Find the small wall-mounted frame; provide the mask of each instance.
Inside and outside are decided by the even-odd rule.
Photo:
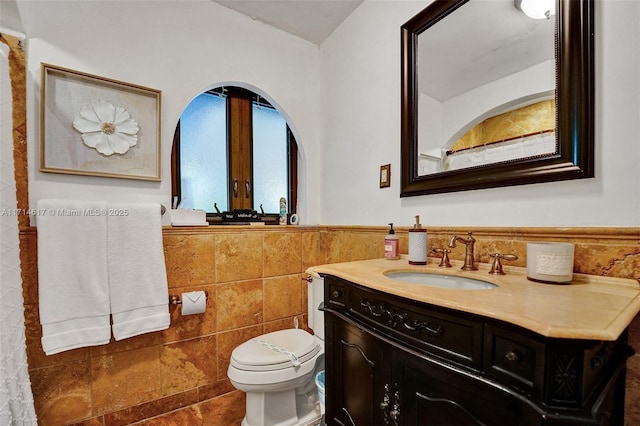
[[[157,181],[161,180],[161,91],[42,63],[41,68],[40,143],[40,171],[44,172]]]
[[[388,164],[386,165],[382,165],[380,168],[380,188],[390,187],[390,170],[391,166],[392,165]]]

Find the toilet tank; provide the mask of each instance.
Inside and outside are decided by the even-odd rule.
[[[312,278],[308,285],[308,322],[309,326],[317,337],[323,340],[325,339],[324,330],[324,313],[317,308],[323,302],[324,294],[324,279],[319,274],[313,271],[310,274]]]

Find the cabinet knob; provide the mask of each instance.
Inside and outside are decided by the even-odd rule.
[[[510,351],[505,354],[505,359],[508,361],[512,362],[516,362],[520,359],[519,358],[518,354],[514,351]]]
[[[338,298],[342,296],[342,291],[338,290],[333,290],[332,295],[334,298]]]

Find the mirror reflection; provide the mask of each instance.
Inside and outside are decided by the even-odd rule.
[[[417,37],[416,83],[417,87],[417,175],[423,175],[558,154],[559,149],[556,134],[556,62],[555,53],[556,21],[555,10],[549,10],[536,20],[526,15],[520,2],[510,0],[468,1],[436,23],[422,30]]]

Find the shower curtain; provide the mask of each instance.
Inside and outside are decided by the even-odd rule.
[[[13,38],[12,45],[17,45],[17,39],[2,33],[0,43],[0,382],[0,425],[25,426],[37,424],[27,366],[21,273],[20,269],[18,224],[13,152],[13,127],[12,114],[13,108],[11,82],[9,72],[9,46],[6,41]]]

